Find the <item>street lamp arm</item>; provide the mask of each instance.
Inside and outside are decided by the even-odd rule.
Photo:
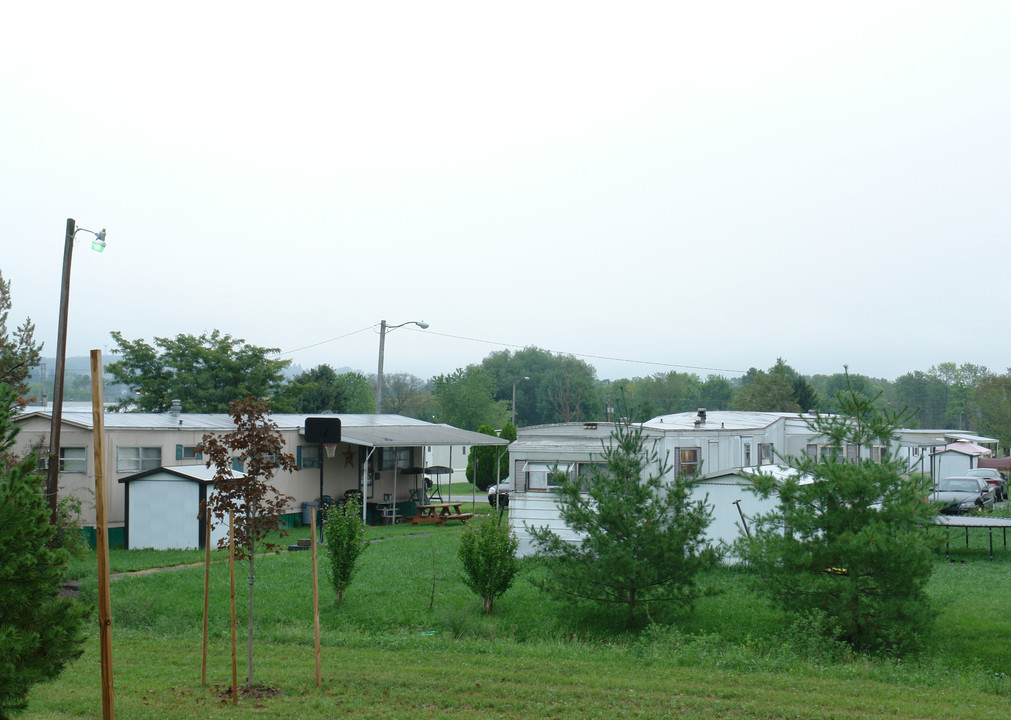
[[[104,227],[101,231],[97,232],[80,227],[77,227],[74,231],[74,237],[79,232],[86,232],[95,236],[95,240],[92,243],[92,249],[97,252],[103,252],[106,246],[106,230]]]
[[[384,327],[386,332],[408,325],[412,324],[416,325],[422,329],[427,329],[430,325],[424,321],[410,321],[402,323],[395,325],[386,325],[384,320],[381,327]]]
[[[422,329],[427,329],[430,325],[424,321],[409,321],[392,326],[388,325],[386,321],[382,320],[380,326],[380,338],[378,362],[376,392],[375,413],[380,414],[381,410],[383,383],[384,360],[385,346],[385,338],[388,331],[407,325],[413,324]]]

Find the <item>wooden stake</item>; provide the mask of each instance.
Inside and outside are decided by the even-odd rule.
[[[234,513],[230,507],[229,512],[229,552],[230,586],[231,632],[232,678],[232,704],[237,705],[238,697],[237,674],[237,641],[235,563],[234,526]]]
[[[202,636],[201,681],[201,686],[206,686],[207,653],[208,647],[209,589],[209,585],[211,533],[211,515],[209,507],[205,506],[204,512],[205,530],[205,553],[204,594]]]
[[[104,452],[104,412],[101,350],[91,350],[90,357],[95,473],[96,533],[100,640],[103,720],[114,720],[114,696],[111,633],[111,611],[108,536],[105,501],[106,487]],[[59,462],[58,456],[50,458],[50,463]]]
[[[316,507],[310,506],[311,531],[312,577],[314,630],[315,665],[315,678],[317,687],[321,686],[321,663],[320,630],[319,595],[316,532]]]

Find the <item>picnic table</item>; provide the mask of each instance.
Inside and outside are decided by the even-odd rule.
[[[436,523],[441,525],[448,520],[460,520],[465,521],[473,517],[475,513],[466,513],[461,511],[462,502],[451,502],[447,503],[422,504],[416,505],[418,513],[405,519],[412,524],[424,523]]]

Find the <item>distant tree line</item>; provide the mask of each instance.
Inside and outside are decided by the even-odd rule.
[[[624,396],[632,422],[698,409],[796,412],[829,411],[837,393],[847,388],[847,369],[828,375],[801,375],[782,358],[765,371],[754,367],[734,378],[675,371],[607,381],[598,380],[595,369],[584,360],[533,347],[493,352],[482,361],[427,380],[404,372],[384,376],[382,412],[449,424],[474,431],[483,426],[499,430],[514,419],[517,427],[565,422],[617,420],[617,398]],[[106,366],[113,380],[132,390],[121,403],[126,410],[166,411],[177,398],[186,412],[224,412],[235,397],[253,396],[268,399],[274,412],[309,413],[368,413],[374,411],[376,376],[349,371],[339,373],[326,364],[286,377],[289,361],[277,359],[277,349],[257,347],[216,330],[209,334],[130,341],[113,332],[118,360]],[[1004,446],[1011,446],[1011,370],[999,375],[980,365],[941,362],[925,371],[910,371],[893,381],[848,373],[852,388],[876,398],[879,406],[912,409],[911,425],[924,428],[956,428],[998,438]]]

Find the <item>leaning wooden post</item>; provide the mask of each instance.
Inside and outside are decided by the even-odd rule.
[[[232,677],[232,704],[237,705],[238,696],[237,675],[237,642],[236,607],[235,560],[234,527],[234,512],[230,507],[229,512],[229,558],[230,582],[231,637]]]
[[[209,507],[205,504],[204,512],[205,532],[205,558],[203,620],[202,627],[202,651],[201,674],[201,686],[206,686],[207,651],[208,645],[209,588],[210,561],[211,555],[210,549],[211,537],[211,515]]]
[[[314,632],[315,666],[315,678],[317,687],[321,686],[321,664],[320,631],[319,597],[316,531],[316,507],[310,506],[311,533],[312,577]]]
[[[96,536],[100,636],[103,713],[103,720],[114,720],[114,697],[111,634],[111,613],[108,534],[105,501],[106,480],[104,454],[104,412],[101,350],[90,350],[95,472]],[[59,462],[58,458],[53,458],[49,462]]]

